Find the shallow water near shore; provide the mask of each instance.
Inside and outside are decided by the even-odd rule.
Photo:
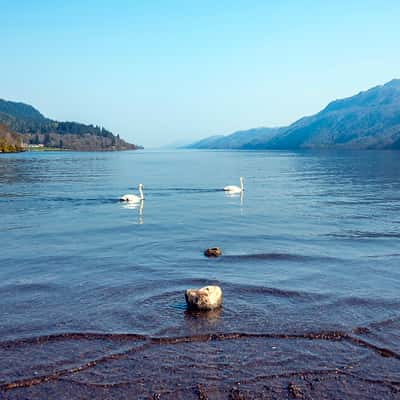
[[[370,151],[359,152],[132,151],[113,153],[26,153],[0,156],[0,399],[91,399],[196,399],[349,398],[394,399],[400,397],[400,152]],[[189,312],[185,306],[184,289],[208,284],[221,285],[224,297],[222,309],[206,313]],[[118,203],[119,195],[137,192],[137,184],[143,183],[145,199],[141,207]],[[228,184],[238,185],[240,175],[246,179],[244,196],[228,196],[221,189]],[[214,246],[222,247],[223,256],[214,260],[203,257],[203,249]]]

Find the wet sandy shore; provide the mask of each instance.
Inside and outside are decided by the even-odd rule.
[[[390,349],[375,345],[367,328],[356,328],[351,333],[337,332],[325,332],[290,334],[228,333],[170,337],[153,337],[131,334],[70,333],[38,337],[1,343],[2,360],[1,364],[0,399],[218,399],[398,399],[400,395],[400,354]]]

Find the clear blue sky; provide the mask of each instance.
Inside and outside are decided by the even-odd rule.
[[[225,134],[236,130],[260,126],[274,126],[286,124],[301,116],[316,112],[332,99],[344,97],[400,76],[400,0],[360,1],[224,1],[75,1],[8,1],[0,0],[1,17],[0,32],[0,98],[26,102],[35,106],[47,116],[58,120],[72,120],[102,125],[129,140],[147,146],[154,146],[182,139],[188,141],[215,134]]]

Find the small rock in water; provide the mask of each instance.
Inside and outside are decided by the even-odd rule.
[[[217,257],[221,256],[222,252],[220,248],[216,247],[212,247],[214,248],[209,248],[204,251],[204,255],[208,257]]]
[[[300,387],[290,382],[288,385],[288,389],[289,393],[290,394],[292,398],[303,398],[303,394]]]
[[[217,308],[221,306],[222,302],[222,289],[218,286],[208,286],[198,289],[187,289],[185,293],[185,297],[188,307],[194,309],[203,311],[212,310]]]

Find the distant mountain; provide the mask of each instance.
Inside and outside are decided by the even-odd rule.
[[[237,149],[250,148],[264,143],[269,140],[280,132],[282,128],[269,128],[261,127],[247,130],[238,131],[226,136],[220,135],[208,137],[186,147],[188,148],[199,149]]]
[[[195,148],[200,149],[205,148],[203,149],[212,148],[214,149],[219,147],[217,145],[220,140],[222,140],[226,138],[226,137],[222,135],[214,135],[216,136],[211,136],[189,145],[185,146],[187,148]],[[224,148],[228,148],[228,141],[226,141]]]
[[[191,148],[211,148],[216,149],[220,148],[263,149],[339,148],[350,149],[400,149],[400,79],[395,79],[382,86],[378,86],[348,98],[333,101],[324,109],[315,115],[303,118],[286,127],[278,128],[269,132],[271,136],[262,137],[262,133],[257,130],[249,130],[218,138],[217,140],[204,139],[189,146]],[[236,140],[239,136],[241,140]]]
[[[47,118],[32,106],[27,104],[9,101],[0,99],[0,123],[8,126],[11,130],[21,134],[25,142],[31,144],[42,144],[48,147],[60,148],[74,150],[92,151],[103,150],[122,150],[137,149],[141,147],[126,142],[117,135],[112,134],[111,132],[101,127],[73,122],[61,122],[53,120]]]
[[[0,153],[4,153],[24,151],[25,148],[22,142],[22,137],[13,131],[5,125],[0,123]]]

